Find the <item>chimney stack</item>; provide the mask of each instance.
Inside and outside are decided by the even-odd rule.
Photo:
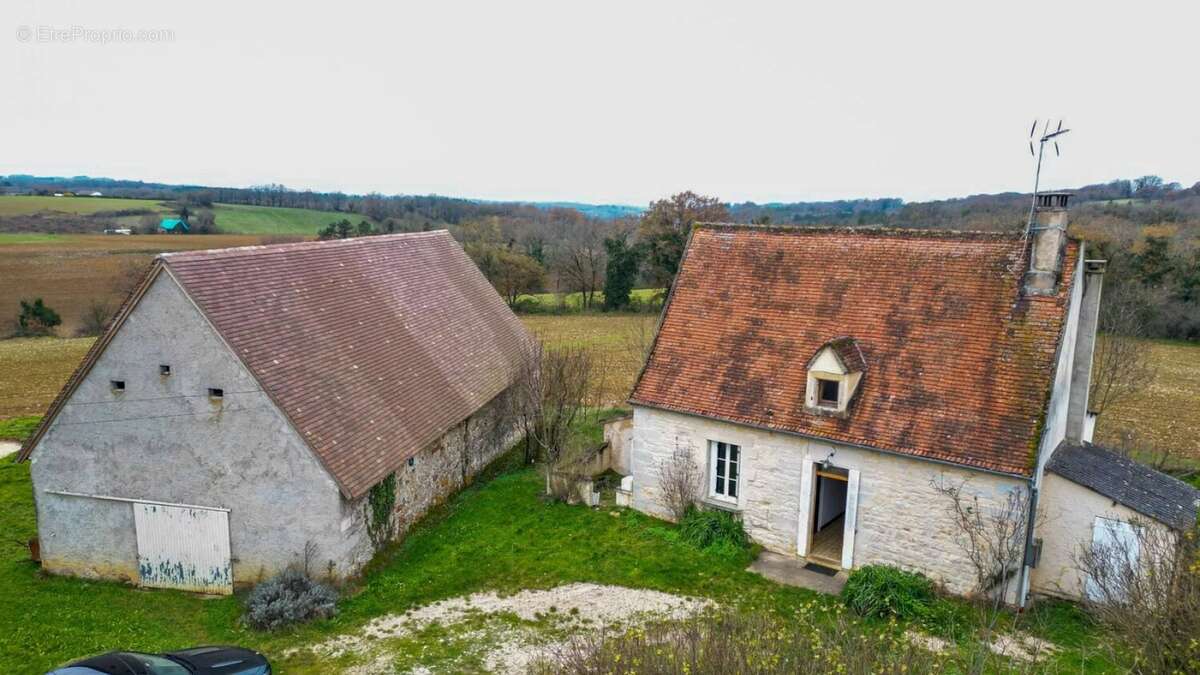
[[[1066,437],[1073,442],[1091,442],[1092,436],[1088,419],[1092,414],[1089,409],[1089,396],[1095,343],[1098,325],[1103,277],[1107,261],[1096,259],[1084,261],[1083,287],[1074,353],[1071,382],[1069,393]]]
[[[1049,192],[1036,195],[1034,219],[1030,233],[1031,237],[1029,261],[1029,267],[1024,278],[1024,290],[1027,295],[1051,295],[1057,292],[1058,284],[1062,271],[1062,259],[1067,237],[1067,207],[1070,194],[1065,192]]]

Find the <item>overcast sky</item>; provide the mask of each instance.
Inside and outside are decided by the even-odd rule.
[[[735,202],[893,196],[913,200],[1031,188],[1033,167],[1025,141],[1033,117],[1063,117],[1072,130],[1044,174],[1049,186],[1071,186],[1151,173],[1188,185],[1200,179],[1199,3],[990,3],[803,3],[615,1],[366,2],[121,2],[4,0],[0,8],[0,62],[4,69],[0,173],[78,174],[232,186],[279,182],[293,188],[639,204],[687,188]],[[126,38],[97,31],[128,29]]]

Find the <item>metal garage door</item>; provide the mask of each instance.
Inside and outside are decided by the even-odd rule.
[[[135,520],[141,586],[180,589],[195,592],[222,594],[232,594],[232,582],[228,512],[203,508],[172,506],[139,502],[133,504]]]

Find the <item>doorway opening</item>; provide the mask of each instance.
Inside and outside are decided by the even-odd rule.
[[[816,473],[816,496],[810,531],[812,543],[808,557],[817,562],[829,565],[837,569],[841,568],[848,489],[848,472],[844,469],[820,467]]]

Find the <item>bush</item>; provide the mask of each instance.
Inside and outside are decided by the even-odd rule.
[[[20,301],[21,312],[18,317],[17,326],[17,335],[22,336],[52,335],[53,328],[61,324],[61,319],[57,312],[45,305],[41,298],[37,298],[32,302]]]
[[[720,551],[732,553],[746,550],[750,543],[742,524],[732,513],[716,509],[702,510],[693,507],[686,512],[680,523],[680,535],[683,540],[701,549],[716,549]]]
[[[742,613],[725,611],[687,620],[633,628],[619,633],[587,633],[553,649],[548,659],[534,665],[530,672],[542,674],[593,675],[616,672],[713,674],[750,673],[761,675],[814,675],[828,673],[924,673],[945,671],[954,658],[929,652],[894,632],[871,630],[845,616],[835,617],[804,611],[783,618],[762,612]]]
[[[932,581],[920,574],[908,572],[890,566],[870,565],[854,570],[849,576],[842,593],[843,602],[860,615],[879,618],[895,617],[900,619],[921,620],[929,617],[937,601],[935,590]]]
[[[247,598],[247,610],[243,620],[256,629],[273,630],[289,625],[317,619],[330,618],[336,614],[337,592],[329,586],[314,581],[298,570],[286,570],[273,578],[256,586]]]

